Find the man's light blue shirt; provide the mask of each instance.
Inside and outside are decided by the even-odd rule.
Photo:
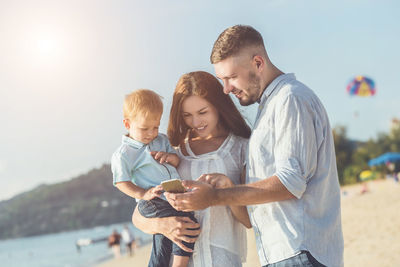
[[[163,181],[180,178],[176,168],[169,164],[161,164],[155,160],[150,153],[152,151],[161,151],[169,153],[177,153],[170,144],[167,136],[163,134],[159,134],[153,141],[146,145],[127,136],[122,136],[122,143],[116,151],[112,154],[111,164],[113,176],[113,184],[129,181],[142,188],[147,189],[158,185]]]
[[[247,174],[247,183],[256,182],[276,175],[281,182],[296,198],[284,201],[248,206],[248,210],[256,237],[256,242],[261,264],[265,265],[287,259],[298,254],[303,250],[307,250],[321,263],[328,266],[343,266],[343,240],[341,224],[340,195],[332,131],[329,122],[327,114],[322,104],[315,94],[303,84],[296,80],[294,74],[283,74],[276,78],[265,90],[260,100],[258,113],[249,143]]]

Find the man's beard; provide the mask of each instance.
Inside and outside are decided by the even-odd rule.
[[[240,105],[245,106],[251,105],[255,103],[258,99],[258,97],[260,90],[260,83],[259,85],[260,78],[256,76],[256,74],[252,71],[250,71],[249,74],[249,85],[247,91],[248,95],[247,93],[248,98],[246,100],[244,99],[239,99],[239,101]]]

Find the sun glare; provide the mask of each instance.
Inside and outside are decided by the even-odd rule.
[[[57,29],[45,28],[41,29],[37,28],[33,29],[27,34],[26,43],[25,43],[31,58],[34,65],[51,66],[62,64],[63,59],[65,59],[65,52],[62,32],[55,30]]]
[[[54,57],[57,53],[58,48],[59,45],[55,39],[51,39],[49,36],[48,38],[44,37],[45,38],[39,38],[36,42],[36,48],[38,52],[41,56],[52,57]]]

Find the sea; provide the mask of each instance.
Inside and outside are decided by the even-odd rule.
[[[107,241],[98,242],[85,246],[81,246],[79,250],[75,243],[80,239],[102,239],[108,237],[114,229],[120,233],[126,224],[135,236],[136,240],[139,240],[139,245],[151,242],[151,235],[146,234],[135,228],[130,222],[126,223],[116,224],[105,226],[101,226],[88,229],[36,236],[32,237],[4,240],[0,240],[0,266],[9,267],[84,267],[96,266],[104,261],[111,259],[113,255],[107,244]],[[125,247],[121,244],[121,252],[123,256],[125,252]]]

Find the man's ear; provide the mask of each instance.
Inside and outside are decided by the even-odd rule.
[[[255,55],[253,58],[253,63],[256,68],[259,72],[261,72],[265,66],[265,62],[264,58],[259,55]]]
[[[128,119],[124,119],[123,122],[124,126],[128,131],[130,128],[130,123]]]

